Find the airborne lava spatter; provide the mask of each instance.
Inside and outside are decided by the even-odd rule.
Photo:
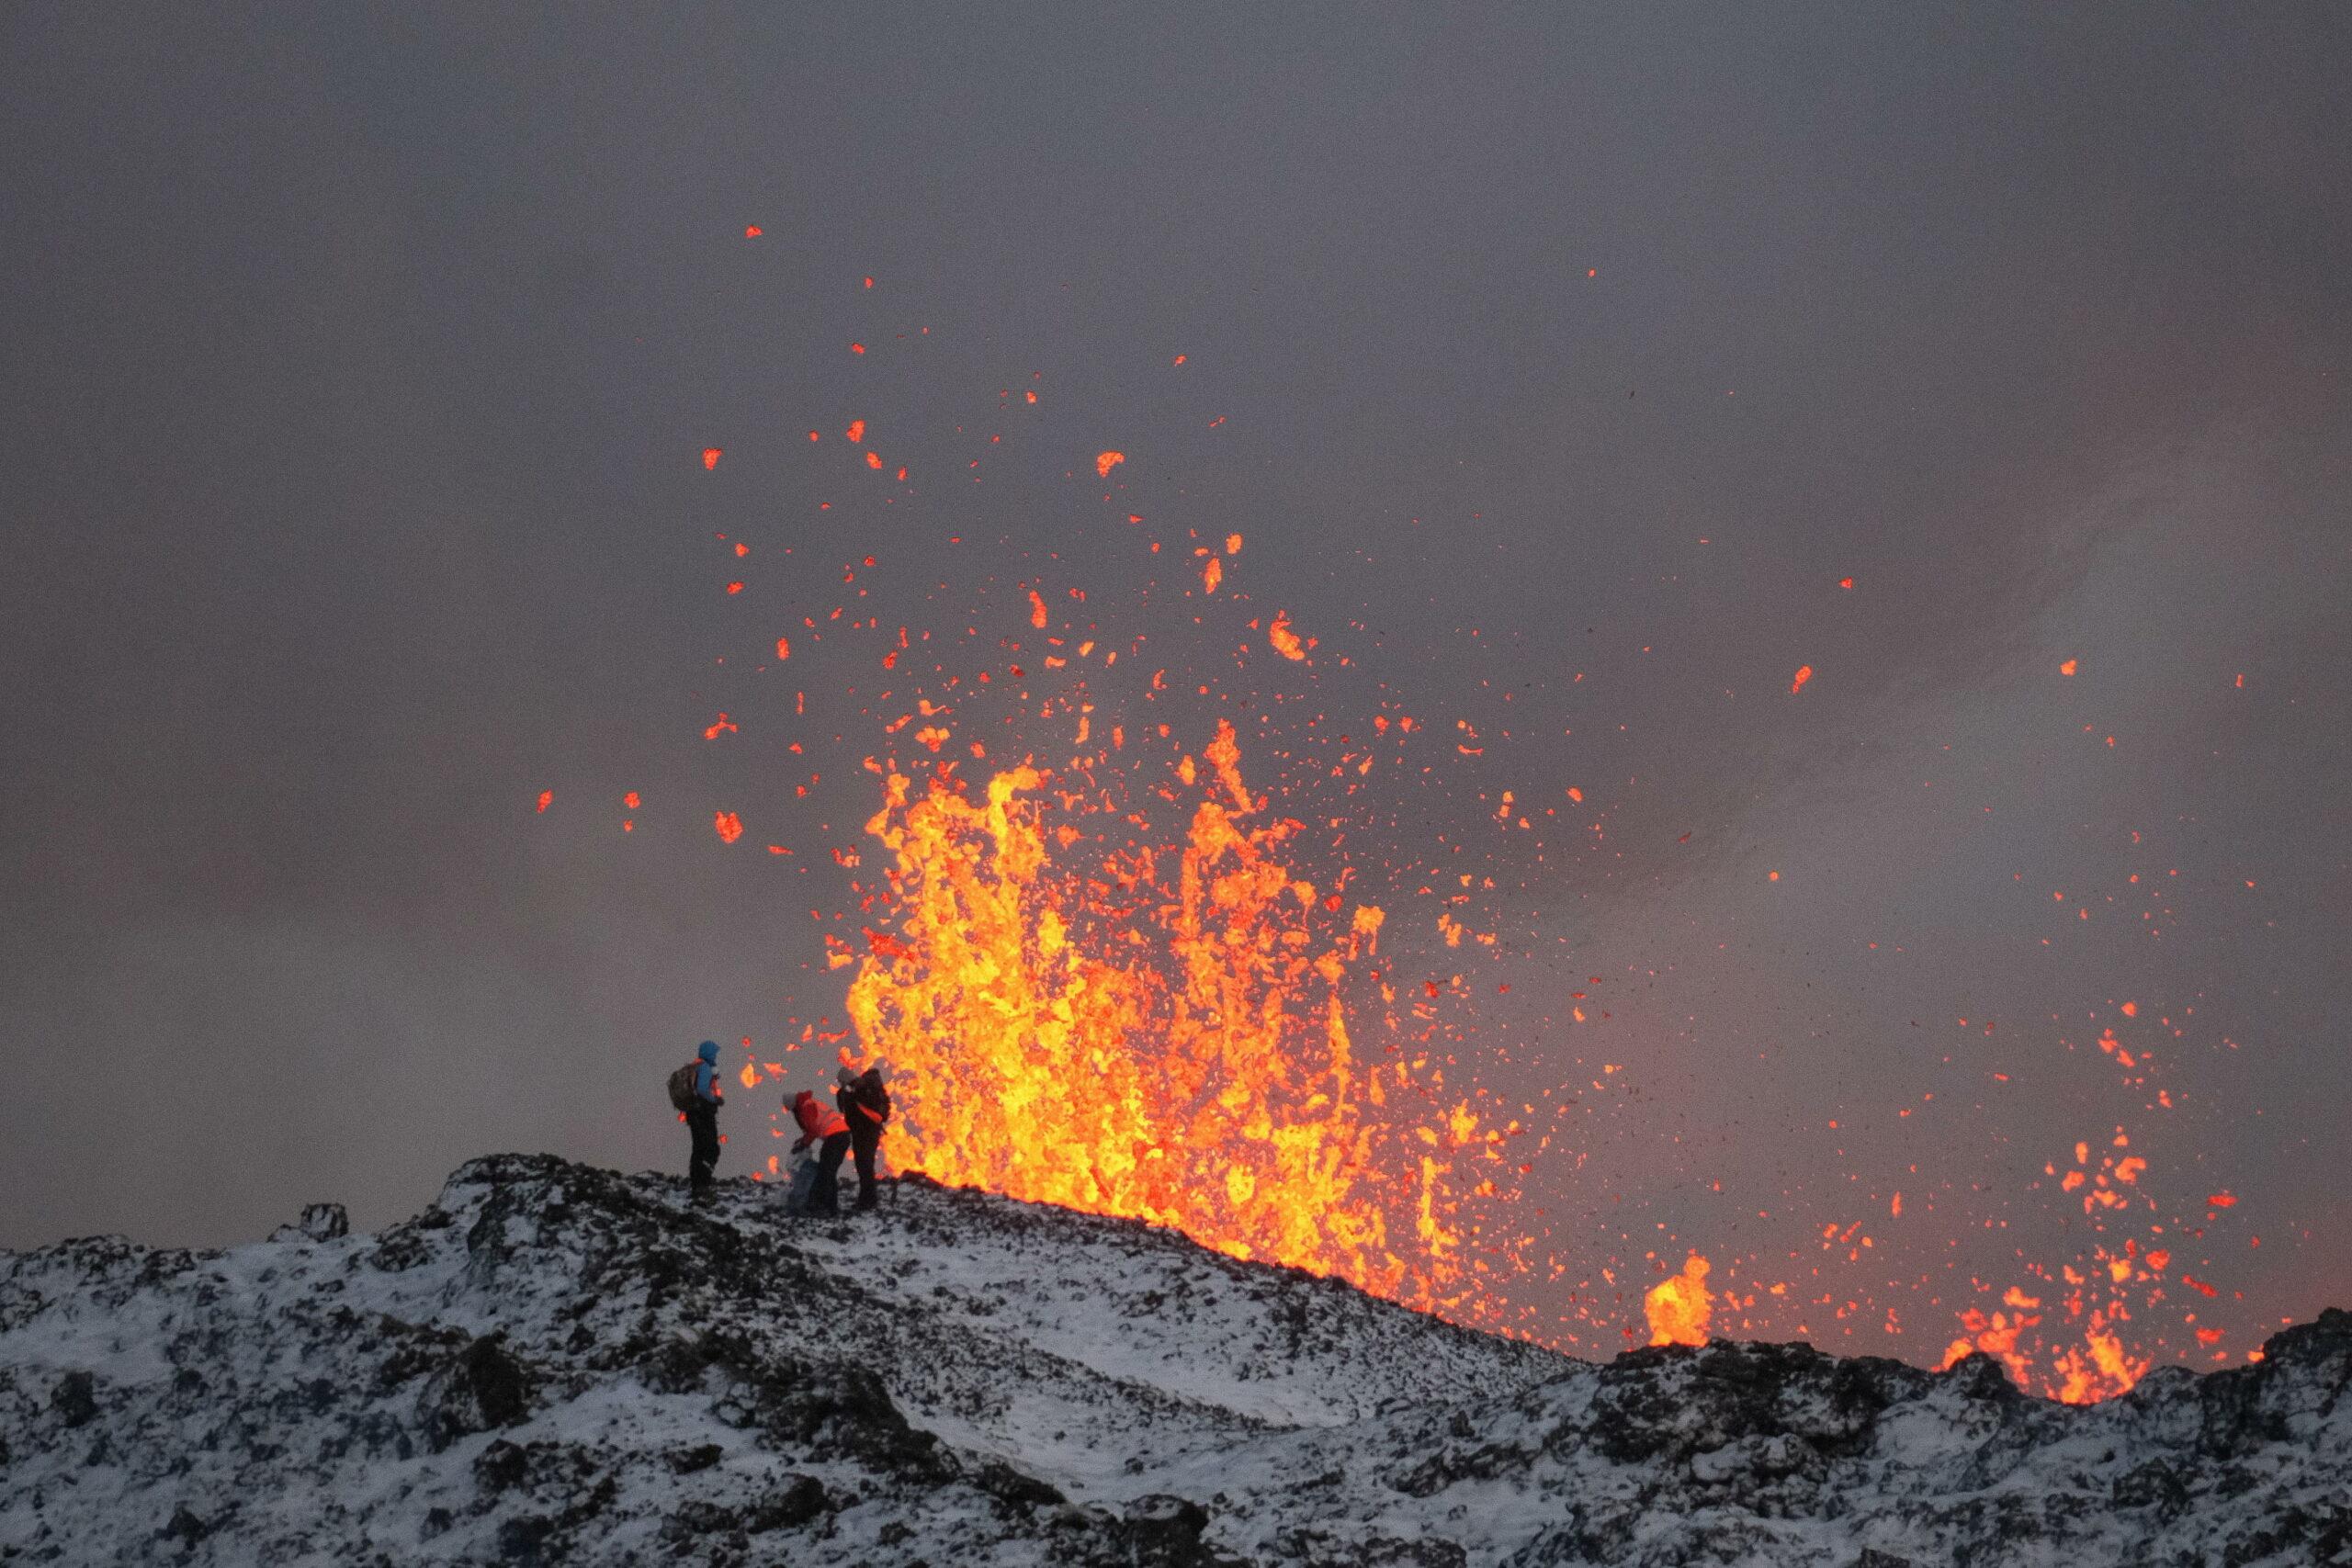
[[[1879,1348],[1924,1359],[1986,1350],[2034,1392],[2088,1400],[2121,1393],[2161,1354],[2218,1359],[2222,1330],[2197,1320],[2213,1265],[2185,1217],[2156,1207],[2136,1150],[2017,1179],[2075,1230],[2014,1247],[1991,1280],[1953,1269],[1889,1278],[1889,1253],[1920,1256],[1927,1225],[1978,1226],[1965,1179],[1855,1156],[1870,1205],[1707,1182],[1660,1076],[1669,1039],[1629,1040],[1598,975],[1566,976],[1508,902],[1579,898],[1621,853],[1624,791],[1584,757],[1545,777],[1513,776],[1512,728],[1543,697],[1540,680],[1480,708],[1467,691],[1415,693],[1459,709],[1417,720],[1387,681],[1322,710],[1311,687],[1365,654],[1365,625],[1306,599],[1317,640],[1253,580],[1271,555],[1219,517],[1169,527],[1117,450],[1072,463],[1069,438],[1046,445],[1053,474],[1086,496],[1122,489],[1114,536],[1044,532],[978,560],[961,515],[915,522],[919,483],[880,502],[919,559],[942,538],[956,557],[919,607],[865,549],[878,519],[816,492],[808,519],[845,529],[840,571],[800,575],[810,536],[729,546],[728,603],[774,615],[777,587],[814,596],[713,650],[727,694],[696,699],[695,727],[747,757],[732,714],[786,773],[744,774],[695,807],[725,844],[822,831],[826,845],[768,843],[758,863],[826,890],[791,908],[818,924],[831,973],[850,979],[850,1029],[794,1016],[779,1057],[811,1047],[888,1057],[901,1113],[890,1156],[941,1179],[1177,1227],[1227,1252],[1342,1275],[1380,1292],[1569,1348],[1739,1337],[1886,1336]],[[791,421],[793,452],[835,430],[859,444],[873,423],[933,473],[1012,459],[994,427],[955,427],[959,449],[860,389]],[[1600,1174],[1608,1144],[1662,1152],[1672,1179],[1717,1196],[1663,1203],[1653,1161]],[[2137,1099],[2153,1089],[2145,1050],[2108,1034],[2098,1045]],[[1438,806],[1432,845],[1396,831],[1409,788]],[[1549,1003],[1559,1018],[1507,1014],[1545,982],[1584,986]],[[744,1061],[740,1081],[787,1079],[789,1063]],[[1136,574],[1131,595],[1101,588],[1105,563]],[[1908,1119],[1936,1094],[1863,1109]],[[790,659],[788,687],[745,685]],[[1769,872],[1777,896],[1810,878]],[[2168,1349],[2163,1318],[2195,1335]],[[1035,393],[1000,405],[1044,416]],[[1805,663],[1789,687],[1819,697]],[[1671,950],[1646,975],[1665,989]]]

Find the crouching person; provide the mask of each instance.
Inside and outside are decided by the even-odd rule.
[[[811,1091],[802,1090],[794,1097],[789,1107],[803,1135],[792,1145],[795,1155],[813,1147],[817,1150],[816,1171],[803,1212],[826,1216],[839,1214],[838,1174],[852,1142],[849,1122],[835,1110],[822,1104]]]

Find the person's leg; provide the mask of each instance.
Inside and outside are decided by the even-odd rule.
[[[879,1129],[864,1130],[853,1128],[853,1145],[860,1187],[856,1206],[860,1210],[871,1209],[879,1201],[876,1172]]]
[[[690,1187],[695,1194],[707,1191],[713,1186],[715,1167],[719,1152],[715,1111],[709,1108],[700,1108],[688,1113],[692,1143],[690,1168]]]
[[[811,1207],[828,1215],[838,1213],[838,1174],[851,1140],[846,1133],[839,1133],[826,1138],[821,1148],[818,1186]]]

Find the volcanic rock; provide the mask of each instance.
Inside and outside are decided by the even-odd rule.
[[[674,1177],[625,1176],[543,1156],[499,1156],[462,1167],[424,1214],[368,1236],[323,1204],[258,1245],[190,1254],[99,1237],[0,1257],[0,1563],[765,1562],[820,1555],[876,1564],[1008,1562],[1205,1568],[1238,1563],[1913,1568],[2055,1563],[2164,1568],[2352,1562],[2352,1315],[2336,1311],[2273,1337],[2260,1363],[2204,1375],[2160,1368],[2124,1398],[2077,1409],[2022,1395],[1981,1355],[1942,1372],[1783,1344],[1641,1349],[1598,1366],[1452,1326],[1320,1277],[1235,1260],[1160,1230],[906,1180],[894,1204],[837,1225],[787,1220],[769,1190],[736,1181],[695,1209]]]

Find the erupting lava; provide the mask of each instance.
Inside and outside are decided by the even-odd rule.
[[[1419,1091],[1403,1064],[1367,1068],[1351,1047],[1340,990],[1351,965],[1375,953],[1383,911],[1324,895],[1284,867],[1283,849],[1302,825],[1267,817],[1242,780],[1232,726],[1220,722],[1182,846],[1135,844],[1085,873],[1050,866],[1040,772],[1025,766],[997,774],[975,801],[942,774],[920,795],[903,774],[888,776],[885,808],[867,826],[894,852],[899,931],[872,932],[848,1004],[861,1043],[894,1066],[904,1162],[943,1180],[1173,1226],[1230,1254],[1341,1275],[1372,1291],[1432,1305],[1461,1275],[1460,1241],[1445,1181],[1452,1151],[1474,1134],[1471,1110],[1410,1104]],[[1080,836],[1067,824],[1053,830],[1064,849]],[[1401,1225],[1417,1245],[1391,1244]]]
[[[2233,1193],[2154,1180],[2182,1134],[2140,1140],[2125,1120],[2173,1111],[2183,1086],[2162,1081],[2199,1009],[2119,1000],[2096,1038],[1956,1016],[1968,1049],[1880,1051],[1841,1092],[1854,1100],[1781,1182],[1743,1155],[1745,1100],[1695,1076],[1826,1071],[1844,1048],[1826,1026],[1747,1048],[1745,1020],[1706,1017],[1689,960],[1731,948],[1702,898],[1686,928],[1638,911],[1673,881],[1746,874],[1731,815],[1707,838],[1632,795],[1637,753],[1614,750],[1645,689],[1520,661],[1510,682],[1428,625],[1385,645],[1374,618],[1256,580],[1273,558],[1181,482],[1196,445],[1121,430],[1154,470],[1001,383],[980,423],[918,419],[846,381],[789,421],[793,439],[700,451],[794,502],[756,547],[734,521],[707,536],[716,631],[692,706],[714,790],[690,801],[695,842],[746,875],[789,876],[816,937],[786,944],[817,988],[786,987],[781,1049],[744,1050],[737,1081],[800,1089],[808,1047],[892,1066],[891,1163],[952,1183],[1172,1227],[1228,1254],[1335,1275],[1405,1303],[1569,1349],[1819,1336],[1927,1361],[1991,1354],[2021,1388],[2075,1402],[2121,1394],[2159,1359],[2222,1361],[2254,1307],[2217,1272],[2243,1235]],[[2011,1083],[2086,1095],[2112,1075],[2117,1112],[2035,1171],[2010,1145]],[[2070,928],[2126,899],[2157,936],[2154,872],[2126,868],[2105,899],[2039,888]],[[1000,493],[1048,487],[1046,525],[1014,527]],[[1921,1149],[1989,1149],[1977,1168],[1923,1168]],[[1820,701],[1816,666],[1790,660],[1770,677]],[[1778,892],[1806,886],[1804,862],[1753,862]],[[885,363],[932,329],[850,344]],[[1456,630],[1480,660],[1505,641],[1475,625]],[[1250,738],[1259,792],[1243,780],[1237,727]],[[841,841],[866,817],[880,848]]]
[[[1651,1346],[1679,1345],[1694,1347],[1706,1345],[1714,1300],[1704,1281],[1711,1267],[1707,1258],[1695,1253],[1689,1256],[1681,1272],[1664,1280],[1646,1293],[1644,1305],[1651,1330]]]

